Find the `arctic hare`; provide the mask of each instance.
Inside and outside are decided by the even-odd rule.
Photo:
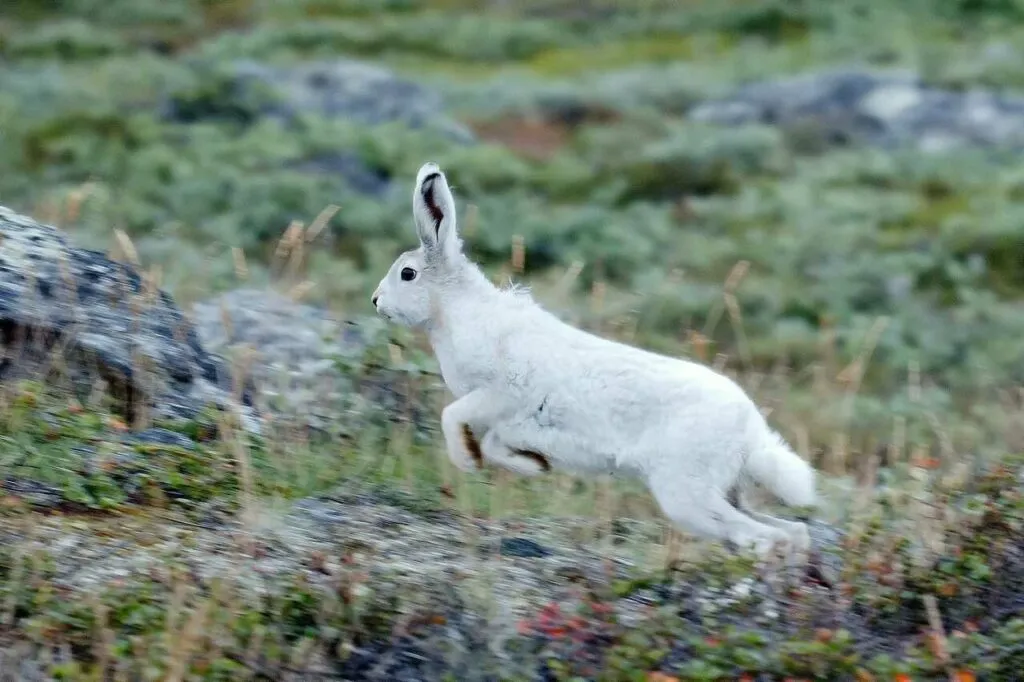
[[[752,549],[764,558],[778,547],[792,558],[805,558],[810,539],[804,522],[782,520],[750,509],[742,493],[758,483],[788,505],[815,505],[815,471],[772,430],[747,394],[732,380],[703,365],[658,354],[593,335],[567,324],[538,305],[524,290],[497,288],[464,253],[456,227],[456,206],[444,174],[435,163],[426,163],[419,169],[411,202],[419,247],[399,255],[371,297],[378,314],[389,321],[426,332],[445,382],[456,399],[442,410],[441,424],[449,458],[463,472],[490,462],[529,477],[556,468],[581,474],[605,473],[635,476],[644,481],[669,520],[693,534],[726,542],[727,546]]]

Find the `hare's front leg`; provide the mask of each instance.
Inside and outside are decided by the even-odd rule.
[[[484,456],[478,435],[486,432],[494,422],[507,412],[506,402],[502,397],[487,389],[477,389],[451,403],[442,410],[441,425],[450,461],[461,471],[466,472],[484,467]]]

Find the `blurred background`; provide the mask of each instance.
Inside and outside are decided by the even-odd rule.
[[[497,278],[513,275],[532,285],[539,300],[589,328],[672,354],[699,357],[743,378],[805,455],[834,468],[916,443],[923,453],[1000,451],[1024,445],[1019,387],[1024,376],[1024,168],[1019,161],[1024,139],[1024,4],[1016,0],[735,0],[697,1],[509,0],[475,3],[453,0],[5,0],[0,21],[0,203],[62,227],[82,246],[115,249],[114,229],[128,234],[144,267],[159,267],[163,284],[185,308],[234,289],[282,282],[284,269],[273,264],[289,224],[317,225],[289,292],[347,319],[370,315],[369,294],[397,252],[414,245],[409,199],[414,173],[426,159],[445,167],[457,195],[468,249]]]

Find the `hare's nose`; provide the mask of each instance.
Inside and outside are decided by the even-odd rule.
[[[375,291],[372,296],[371,299],[372,304],[373,304],[376,308],[379,297],[379,292]]]

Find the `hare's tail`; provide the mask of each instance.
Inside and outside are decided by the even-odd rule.
[[[767,489],[787,505],[803,507],[813,507],[816,503],[815,473],[812,467],[786,444],[779,434],[769,429],[762,441],[761,447],[749,453],[745,466],[745,473],[752,479]]]

